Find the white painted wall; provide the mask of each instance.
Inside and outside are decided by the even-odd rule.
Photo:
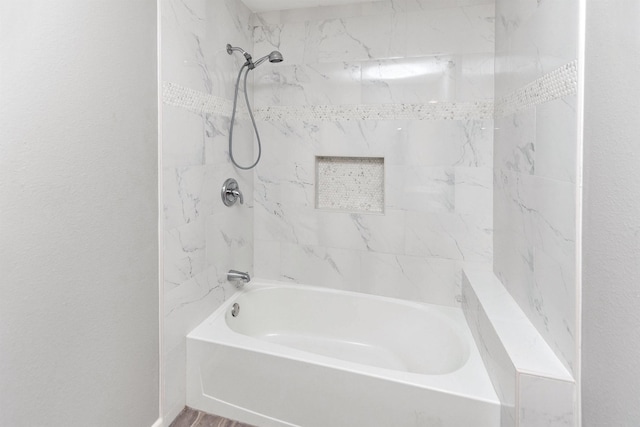
[[[640,350],[640,123],[640,82],[636,73],[640,67],[640,3],[634,0],[602,0],[587,2],[585,89],[584,215],[583,298],[583,347],[582,372],[583,426],[626,426],[637,425],[640,414],[640,365],[638,361]]]
[[[0,426],[151,426],[158,417],[158,325],[156,1],[150,0],[122,1],[1,1],[0,11]]]

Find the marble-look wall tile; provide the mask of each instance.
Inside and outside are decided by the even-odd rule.
[[[364,17],[355,17],[347,19],[334,19],[321,22],[308,28],[306,47],[307,51],[305,58],[307,62],[328,62],[362,60],[384,58],[396,55],[404,50],[402,37],[398,35],[405,30],[397,21],[395,15],[386,14]]]
[[[204,154],[205,128],[204,121],[201,115],[182,109],[165,105],[163,108],[162,127],[163,138],[162,145],[162,160],[164,168],[177,168],[204,164]]]
[[[494,187],[494,266],[495,272],[545,338],[570,369],[574,369],[576,353],[575,345],[576,275],[575,271],[576,235],[575,177],[568,176],[575,170],[577,147],[575,128],[576,120],[575,111],[563,99],[496,120],[499,128],[495,133],[496,165]],[[558,123],[556,116],[548,113],[556,109],[567,112],[563,117],[568,122]],[[563,164],[557,161],[550,152],[549,140],[553,140],[554,152],[567,161]],[[538,154],[538,134],[542,137],[544,150]],[[548,178],[551,174],[565,179]],[[529,151],[525,147],[536,147]]]
[[[456,79],[456,100],[461,101],[472,99],[494,99],[494,55],[493,51],[484,53],[476,53],[461,55],[456,55],[457,72]]]
[[[257,69],[255,76],[255,84],[254,100],[256,107],[276,105],[312,105],[335,104],[357,104],[361,102],[361,65],[356,62],[338,62],[331,63],[288,65],[284,63],[270,68]],[[289,53],[285,51],[287,63],[289,61]]]
[[[225,47],[227,43],[243,46],[248,51],[251,46],[251,29],[249,25],[250,11],[238,0],[224,0],[214,3],[201,0],[192,1],[174,0],[163,0],[161,5],[162,15],[162,72],[163,80],[185,86],[195,90],[227,98],[231,98],[233,89],[229,87],[229,73],[241,66],[241,58],[228,56]]]
[[[536,114],[537,118],[535,135],[536,145],[536,175],[566,182],[576,182],[578,128],[576,124],[576,96],[568,96],[563,98],[536,106]],[[559,145],[558,141],[568,141]]]
[[[535,137],[536,119],[535,109],[529,109],[507,117],[501,118],[495,118],[496,122],[494,152],[494,165],[497,169],[516,172],[531,175],[535,174],[536,141]]]
[[[459,293],[459,288],[452,277],[456,277],[457,264],[453,261],[439,258],[430,258],[371,252],[361,252],[361,277],[362,283],[371,284],[361,288],[362,292],[414,301],[431,303],[451,306],[456,305],[456,297]]]
[[[389,208],[399,209],[407,211],[453,213],[456,206],[456,183],[455,168],[449,167],[417,166],[403,166],[395,165],[387,167],[387,175],[386,182],[387,194],[386,203]]]
[[[228,42],[251,51],[250,11],[238,0],[222,0],[218,2],[163,0],[161,4],[162,68],[164,94],[162,155],[163,169],[164,284],[165,288],[163,305],[164,329],[163,345],[165,382],[164,419],[173,419],[185,405],[186,335],[237,289],[226,280],[226,271],[235,268],[252,271],[253,249],[253,181],[251,173],[239,172],[230,164],[228,147],[229,117],[235,77],[242,60],[238,55],[228,56],[225,47]],[[251,161],[254,154],[253,134],[246,117],[241,115],[234,129],[234,154],[242,163]],[[223,206],[220,195],[221,184],[230,176],[238,179],[247,204],[230,209]]]
[[[330,248],[319,246],[301,245],[281,243],[280,279],[293,282],[326,287],[328,283],[333,288],[352,291],[360,291],[361,282],[360,277],[360,261],[359,252],[336,248]]]
[[[575,397],[576,383],[524,374],[519,374],[519,400],[521,404],[519,408],[519,427],[572,427],[576,425],[576,416],[573,410]]]
[[[202,91],[207,92],[212,88],[206,67],[206,63],[202,44],[207,30],[206,17],[206,0],[198,0],[187,2],[179,0],[162,0],[160,5],[161,11],[162,64],[161,64],[163,79]]]
[[[193,222],[168,230],[164,231],[164,271],[165,291],[169,291],[174,288],[178,287],[183,283],[191,279],[206,269],[205,255],[206,256],[204,217]]]
[[[462,261],[491,262],[492,256],[492,231],[491,218],[482,218],[475,215],[443,214],[426,214],[407,212],[406,223],[407,230],[406,235],[405,252],[411,255],[433,257]]]
[[[576,108],[577,66],[578,2],[553,0],[541,2],[530,1],[516,2],[496,0],[496,110],[494,202],[494,271],[534,325],[569,369],[575,370],[576,348],[576,279],[575,268],[576,196],[577,122]]]
[[[254,31],[256,51],[266,53],[277,48],[288,58],[298,64],[346,62],[439,55],[466,54],[485,54],[494,52],[494,7],[492,2],[484,2],[480,4],[431,9],[419,9],[403,12],[391,9],[370,15],[358,15],[335,18],[324,18],[320,15],[307,16],[299,22],[292,21],[258,25]]]
[[[362,63],[362,102],[368,104],[395,103],[401,102],[414,104],[427,103],[431,101],[454,101],[456,97],[456,57],[445,55],[367,61]]]
[[[490,265],[492,257],[492,177],[490,171],[493,166],[493,5],[492,1],[466,0],[447,2],[396,0],[362,5],[261,14],[254,21],[255,52],[282,51],[286,62],[255,70],[256,103],[264,149],[261,163],[256,169],[254,184],[255,269],[258,276],[456,306],[464,265]],[[315,157],[384,157],[384,213],[333,212],[315,208]],[[491,113],[483,114],[482,105],[490,105]]]
[[[419,11],[407,15],[407,30],[406,52],[408,56],[413,56],[429,54],[462,54],[494,52],[494,27],[495,13],[493,4],[476,6]]]
[[[454,169],[455,181],[455,194],[453,206],[456,213],[470,215],[477,214],[484,218],[493,218],[492,202],[493,198],[493,171],[488,168],[458,167]]]
[[[539,2],[532,0],[515,2],[510,0],[496,0],[496,99],[505,95],[555,69],[577,58],[578,22],[578,1],[551,0]]]
[[[324,211],[316,211],[318,243],[324,246],[363,251],[394,253],[403,253],[405,234],[405,211],[387,210],[384,215],[376,214],[365,214]]]
[[[577,304],[575,263],[576,251],[576,185],[578,150],[578,119],[576,111],[578,31],[578,1],[549,0],[544,2],[496,0],[496,50],[495,75],[496,111],[494,205],[494,271],[527,316],[568,369],[575,373],[577,352],[576,335],[576,310]]]

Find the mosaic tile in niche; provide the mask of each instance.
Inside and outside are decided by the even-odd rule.
[[[384,158],[328,157],[316,157],[316,207],[320,209],[328,209],[352,212],[367,212],[382,213],[384,209]]]

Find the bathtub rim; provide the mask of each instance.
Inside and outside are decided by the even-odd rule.
[[[415,387],[426,388],[439,392],[499,405],[499,400],[489,377],[461,308],[428,303],[423,303],[387,297],[322,287],[262,279],[258,278],[238,290],[223,303],[210,315],[187,335],[188,339],[244,350],[253,351],[300,362],[311,363],[325,367],[351,373],[356,373]],[[265,290],[271,288],[280,288],[301,289],[317,292],[352,295],[352,297],[386,301],[392,303],[405,305],[423,309],[430,306],[449,311],[456,317],[455,321],[460,322],[460,332],[469,345],[469,357],[463,366],[456,371],[444,374],[421,374],[367,365],[296,349],[288,346],[272,343],[234,331],[226,323],[225,316],[230,307],[244,294],[257,290]],[[470,378],[476,381],[469,384]],[[479,368],[480,375],[476,374]]]

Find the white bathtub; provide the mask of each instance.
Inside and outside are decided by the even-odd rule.
[[[187,406],[259,426],[303,426],[307,427],[366,426],[420,426],[499,427],[500,405],[460,309],[306,286],[263,282],[253,283],[227,301],[187,336]],[[238,316],[232,316],[233,304],[239,305]]]

